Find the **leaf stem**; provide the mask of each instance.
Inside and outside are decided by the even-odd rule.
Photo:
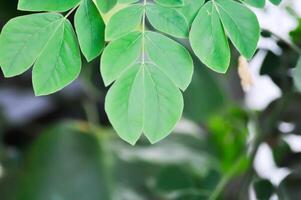
[[[144,0],[143,3],[144,10],[142,20],[142,38],[143,36],[142,41],[142,47],[141,58],[142,60],[141,59],[142,64],[145,64],[145,37],[144,39],[145,32],[145,28],[146,14],[145,5],[146,7],[147,0]]]
[[[70,10],[64,17],[65,19],[69,17],[79,6],[81,4],[81,0],[77,5]]]

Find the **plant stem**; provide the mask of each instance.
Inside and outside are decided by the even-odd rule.
[[[214,200],[218,199],[219,196],[222,192],[225,187],[233,176],[237,171],[240,166],[241,161],[245,158],[243,156],[236,161],[231,169],[223,176],[221,180],[216,187],[214,191],[213,191],[208,199],[210,200]]]
[[[268,32],[275,38],[285,43],[293,50],[297,53],[301,55],[301,48],[296,45],[290,41],[288,41],[288,40],[273,32],[268,30],[263,29],[263,30]]]
[[[258,130],[261,127],[258,127],[253,149],[251,153],[250,154],[250,163],[251,165],[248,172],[246,173],[245,178],[245,182],[242,186],[240,191],[239,199],[245,199],[245,195],[247,192],[248,188],[252,181],[253,176],[256,172],[253,166],[254,161],[260,146],[264,141],[267,135],[269,135],[273,130],[273,129],[279,118],[282,114],[286,108],[289,103],[290,100],[293,93],[292,91],[288,91],[281,99],[278,103],[278,104],[274,112],[269,118],[269,119],[266,123],[266,127],[263,127],[263,131]],[[257,124],[259,124],[258,121]]]

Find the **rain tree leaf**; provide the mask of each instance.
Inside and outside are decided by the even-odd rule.
[[[154,64],[155,63],[175,84],[175,85],[184,91],[187,88],[191,81],[193,72],[193,64],[192,59],[189,54],[187,50],[182,46],[176,42],[160,34],[152,32],[147,32],[145,40],[145,46],[147,54]]]
[[[75,15],[74,24],[75,22],[75,28],[77,33],[80,46],[83,53],[87,60],[90,61],[99,56],[105,45],[104,40],[104,33],[105,25],[101,16],[97,8],[91,0],[83,0],[77,11]]]
[[[139,32],[133,32],[129,34],[110,43],[105,49],[102,56],[101,63],[101,73],[104,82],[107,87],[109,85],[118,78],[137,60],[140,55],[141,47],[142,44],[141,35]]]
[[[106,40],[109,41],[114,40],[131,32],[137,28],[141,21],[143,13],[143,6],[139,5],[133,5],[123,9],[114,15],[112,17],[108,23],[105,34],[106,36]]]
[[[26,71],[35,63],[36,63],[33,70],[33,83],[36,95],[46,95],[58,91],[67,85],[78,76],[81,66],[81,60],[76,37],[70,22],[65,18],[58,14],[50,13],[46,13],[42,14],[35,14],[26,16],[18,17],[10,21],[3,29],[0,39],[0,65],[5,76],[10,77],[18,75]]]
[[[116,5],[117,1],[118,0],[94,0],[96,1],[96,5],[97,5],[101,12],[106,13],[109,11]]]
[[[181,14],[183,14],[186,19],[187,23],[188,21],[189,27],[192,23],[192,22],[196,16],[199,10],[203,5],[205,1],[206,0],[185,0],[184,2],[184,6],[183,6],[176,8]]]
[[[170,7],[176,7],[183,6],[184,4],[184,0],[155,0],[155,2],[163,6]]]
[[[77,5],[80,1],[81,0],[41,0],[19,0],[18,7],[19,10],[32,11],[66,11],[72,8]]]
[[[172,8],[168,8],[157,5],[148,5],[146,8],[146,13],[148,18],[151,25],[158,30],[176,37],[182,38],[186,38],[188,36],[189,26],[184,16],[176,10]]]

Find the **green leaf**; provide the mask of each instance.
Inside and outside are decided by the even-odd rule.
[[[62,125],[52,128],[46,132],[42,133],[34,143],[29,150],[24,170],[21,177],[21,181],[17,199],[24,200],[28,199],[33,200],[38,200],[44,199],[46,200],[57,199],[68,200],[66,199],[79,200],[90,199],[88,200],[112,199],[108,184],[108,174],[102,158],[106,156],[96,137],[92,134],[85,132],[78,131],[80,124],[74,123],[70,123],[67,125]]]
[[[193,62],[188,51],[182,46],[176,42],[163,35],[153,32],[145,32],[145,48],[150,60],[159,67],[161,71],[165,73],[175,84],[178,87],[183,90],[187,88],[191,81],[193,72]]]
[[[10,77],[15,76],[21,74],[27,70],[33,65],[35,61],[39,56],[41,52],[45,47],[50,39],[56,31],[61,25],[63,20],[63,16],[59,14],[49,13],[43,14],[36,14],[18,17],[11,20],[5,25],[0,36],[0,65],[5,76],[6,77]]]
[[[279,5],[280,4],[282,0],[271,0],[269,1],[275,5]]]
[[[80,46],[83,53],[87,60],[90,61],[99,56],[105,45],[104,39],[104,35],[105,25],[101,16],[97,8],[91,0],[83,0],[75,15],[74,24],[75,22],[75,27],[77,34]]]
[[[256,50],[260,34],[260,30],[258,21],[256,15],[252,11],[242,4],[234,1],[224,0],[216,0],[215,5],[217,9],[219,14],[225,30],[228,36],[234,45],[243,56],[249,59],[253,56]]]
[[[190,43],[192,48],[194,52],[201,61],[207,66],[213,70],[220,73],[225,73],[229,67],[230,61],[230,50],[228,42],[226,37],[217,11],[212,3],[213,2],[208,2],[202,7],[194,21],[190,33]]]
[[[296,67],[294,68],[292,73],[293,77],[294,84],[298,91],[301,92],[301,57],[300,57]]]
[[[19,0],[18,7],[19,10],[32,11],[57,11],[61,12],[66,11],[76,6],[80,1],[81,0]]]
[[[249,5],[255,7],[259,8],[263,8],[265,5],[265,0],[244,0],[242,1]]]
[[[121,38],[110,43],[105,49],[102,56],[101,61],[101,74],[103,78],[105,85],[107,86],[109,85],[123,74],[132,64],[136,62],[140,54],[142,42],[141,37],[141,33],[137,32],[133,32]]]
[[[118,0],[95,0],[97,5],[101,12],[106,13],[109,11],[116,5],[117,1]]]
[[[76,36],[71,24],[68,20],[64,20],[62,24],[53,35],[49,41],[47,45],[37,60],[35,66],[34,64],[32,75],[34,91],[37,96],[46,95],[56,92],[60,90],[69,84],[77,78],[80,72],[81,68],[81,62],[80,53],[78,45]]]
[[[106,36],[106,40],[109,41],[114,40],[129,33],[130,32],[136,29],[141,22],[142,17],[144,10],[143,6],[139,5],[133,5],[128,7],[127,7],[118,12],[111,17],[110,20],[107,25],[105,34]]]
[[[155,2],[163,6],[172,7],[179,7],[184,5],[184,0],[155,0]]]
[[[188,21],[189,26],[191,25],[199,10],[203,5],[205,1],[206,0],[185,0],[184,6],[175,9],[182,13],[186,19],[187,23]]]
[[[111,122],[120,137],[131,144],[135,144],[143,132],[151,143],[155,143],[168,135],[172,130],[179,119],[180,119],[183,108],[183,100],[181,92],[157,66],[152,64],[135,64],[112,86],[107,94],[105,108]]]
[[[129,4],[138,2],[140,0],[119,0],[117,1],[121,4]]]
[[[186,38],[188,35],[189,30],[189,26],[185,18],[181,13],[176,10],[172,8],[168,8],[156,5],[151,4],[146,6],[146,13],[149,21],[152,26],[158,30],[176,37],[182,38]]]

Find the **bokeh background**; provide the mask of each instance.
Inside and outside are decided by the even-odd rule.
[[[301,200],[301,94],[292,72],[300,56],[301,38],[301,0],[284,0],[279,8],[268,3],[264,10],[254,9],[263,29],[258,51],[253,59],[248,63],[239,64],[238,53],[233,49],[231,66],[227,75],[221,75],[211,72],[195,58],[195,71],[192,84],[185,93],[185,108],[183,117],[172,134],[157,144],[151,145],[142,137],[136,146],[131,146],[121,140],[112,129],[104,111],[104,100],[107,90],[103,85],[99,71],[99,60],[84,64],[80,78],[62,91],[46,97],[35,97],[32,90],[31,72],[15,78],[5,79],[0,71],[0,200],[201,200],[205,199],[246,200],[260,199]],[[0,30],[10,18],[28,13],[16,11],[18,0],[0,0]]]

